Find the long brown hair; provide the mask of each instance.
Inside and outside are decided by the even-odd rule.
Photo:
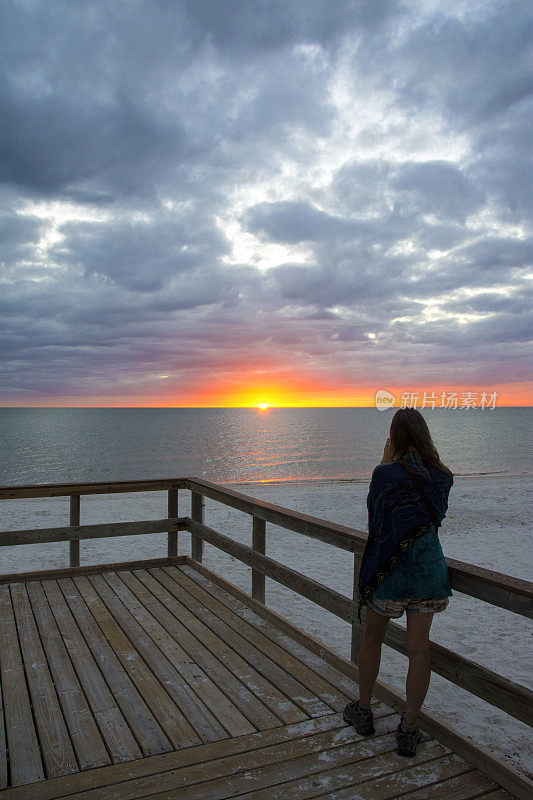
[[[422,414],[415,408],[406,407],[398,409],[392,418],[390,430],[391,447],[394,461],[400,461],[408,450],[414,448],[417,452],[426,467],[431,467],[452,476],[452,471],[442,463],[432,440],[428,426]]]

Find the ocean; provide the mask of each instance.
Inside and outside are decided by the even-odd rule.
[[[312,481],[368,481],[374,466],[380,462],[393,411],[370,408],[171,409],[97,408],[1,408],[0,413],[0,439],[2,446],[0,485],[128,480],[193,476],[221,483],[256,483]],[[531,474],[531,408],[501,408],[489,409],[422,409],[442,461],[457,475]]]

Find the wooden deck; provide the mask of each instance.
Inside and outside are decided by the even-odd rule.
[[[1,669],[0,798],[17,800],[163,798],[267,800],[322,797],[334,800],[382,800],[400,797],[404,800],[507,799],[513,796],[426,732],[414,759],[398,757],[394,735],[399,716],[383,702],[373,703],[377,734],[363,738],[341,720],[345,703],[357,695],[356,682],[235,597],[184,558],[176,565],[114,570],[98,569],[72,570],[70,575],[45,576],[0,585],[0,663]]]

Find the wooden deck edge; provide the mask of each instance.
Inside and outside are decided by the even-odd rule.
[[[419,715],[421,727],[481,772],[520,800],[529,800],[533,795],[533,780],[520,773],[482,747],[477,746],[464,736],[422,711]],[[354,663],[336,653],[318,640],[296,627],[285,618],[241,590],[220,576],[188,556],[184,556],[182,562],[196,570],[249,607],[291,637],[353,680],[358,681],[358,670]],[[405,710],[405,700],[391,687],[377,680],[374,687],[373,695],[398,712]]]
[[[108,563],[89,565],[82,565],[78,567],[68,567],[51,570],[19,573],[4,574],[0,575],[0,584],[36,580],[41,580],[66,577],[70,577],[82,574],[91,574],[124,569],[153,568],[167,566],[178,566],[188,562],[188,556],[176,556],[145,560],[138,560],[126,562]]]

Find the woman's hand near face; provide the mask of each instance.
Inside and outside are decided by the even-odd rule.
[[[392,451],[391,440],[389,436],[386,441],[382,458],[381,463],[382,464],[390,463],[392,460]]]

